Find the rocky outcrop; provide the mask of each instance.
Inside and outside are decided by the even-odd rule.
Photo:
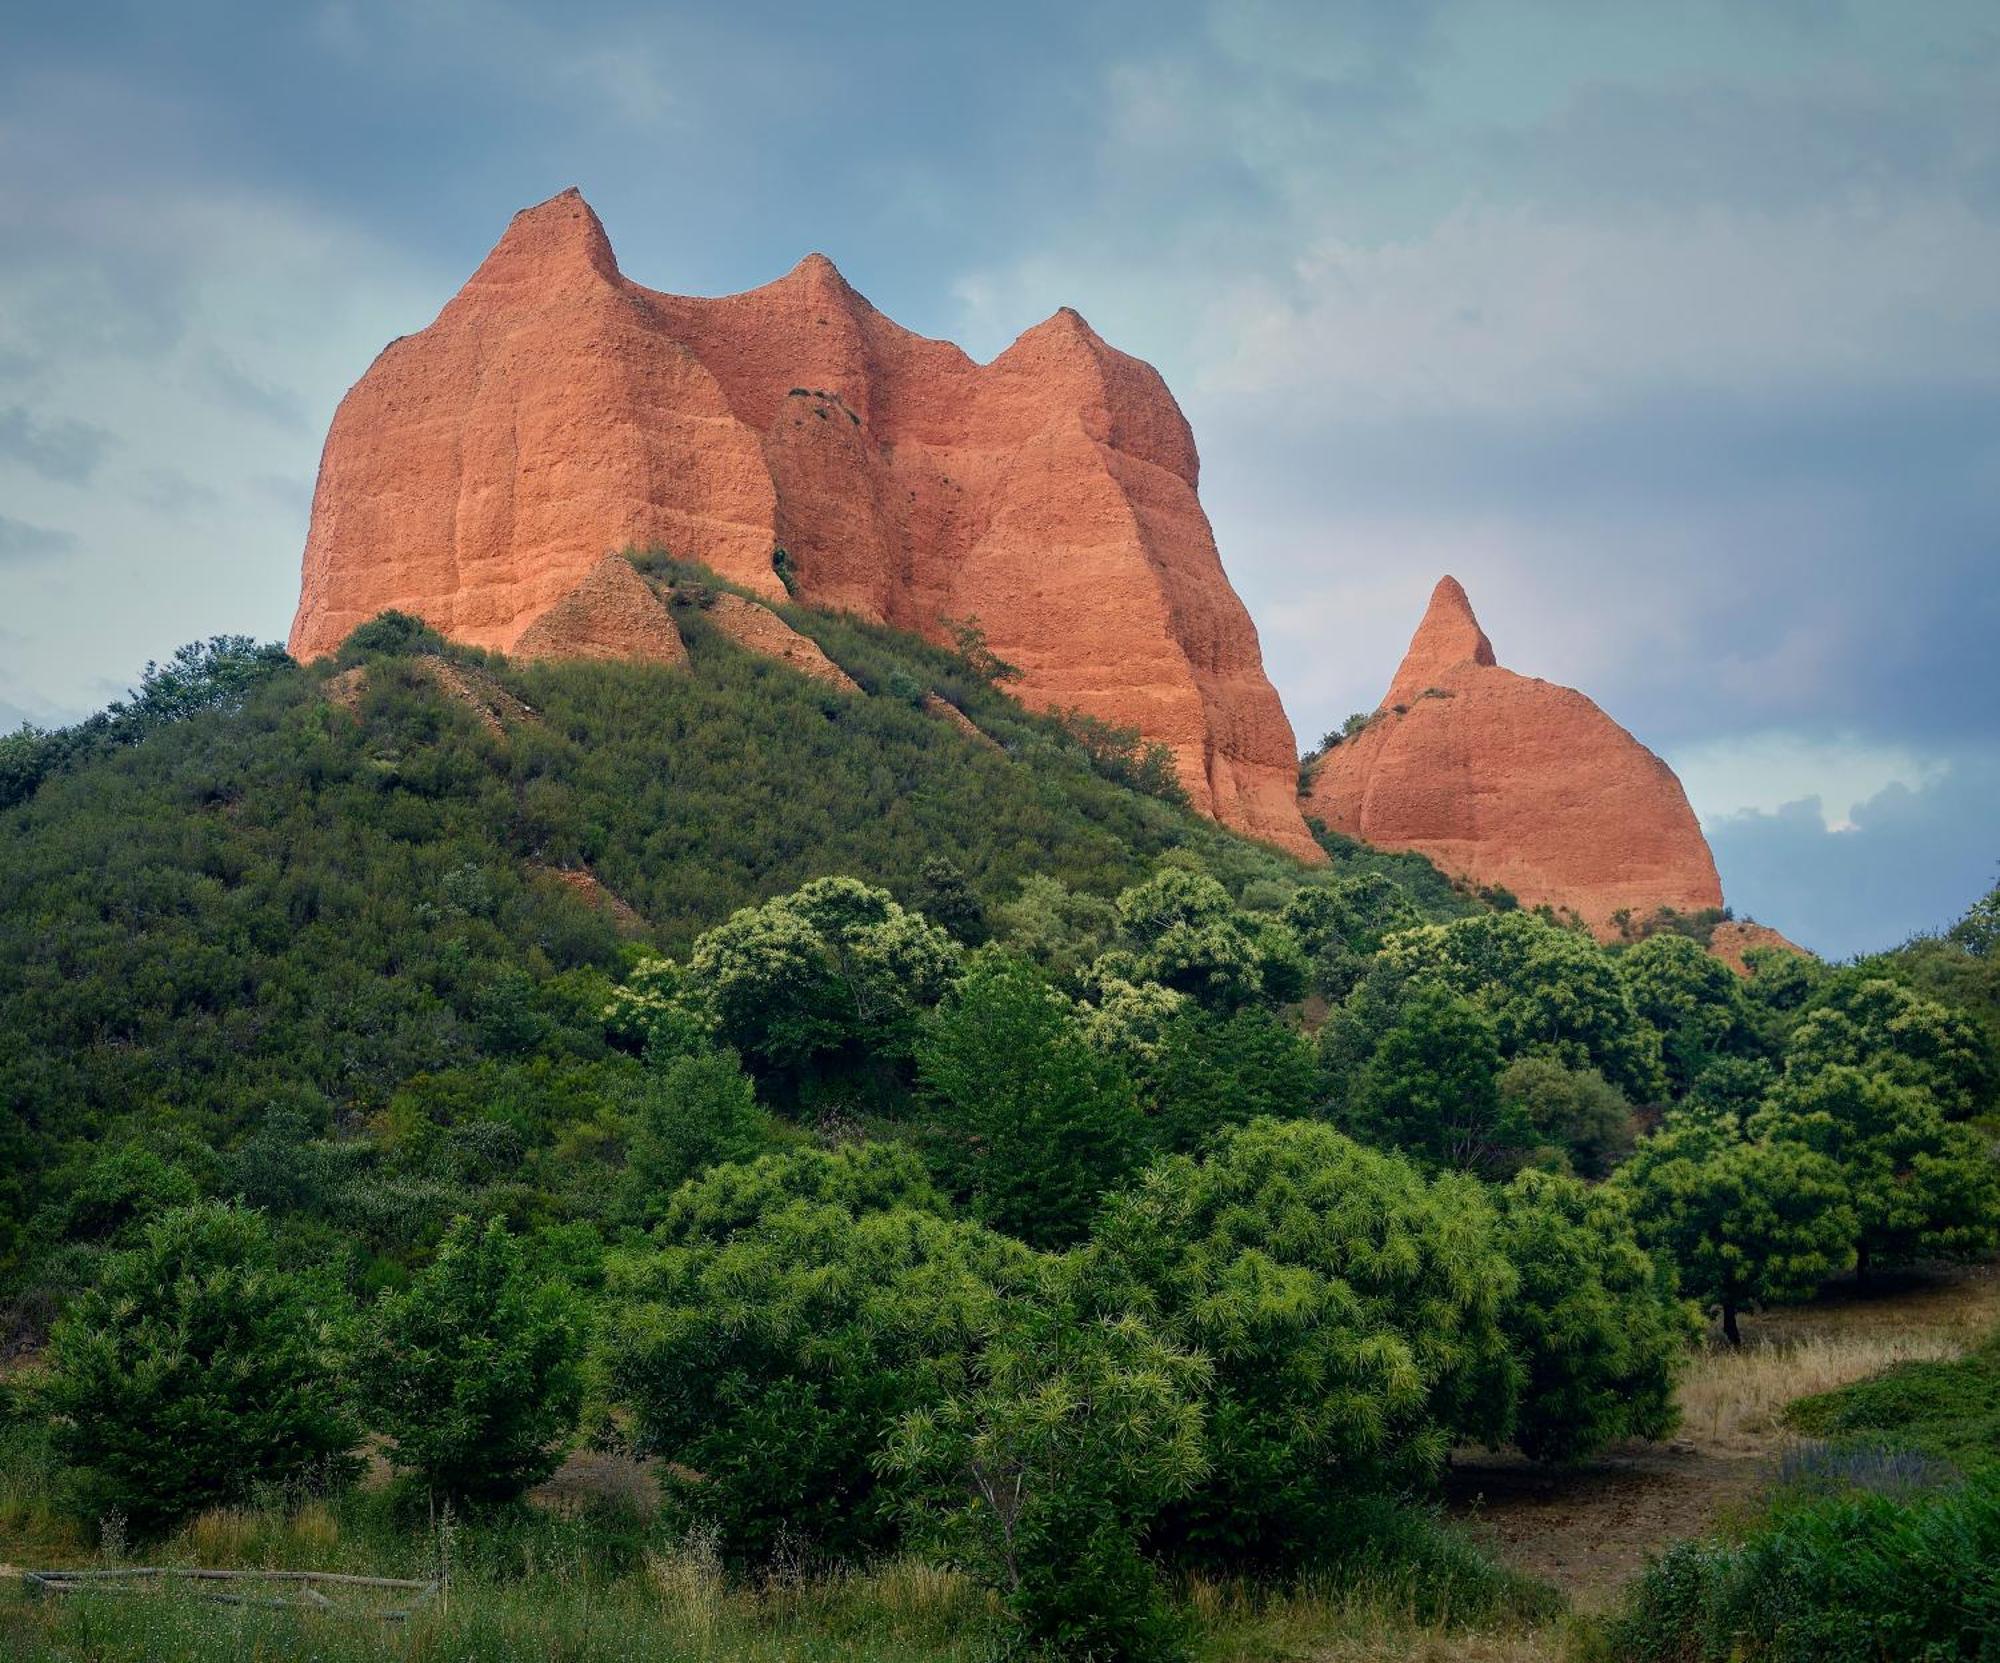
[[[741,596],[720,589],[704,599],[703,613],[718,631],[744,650],[780,661],[798,673],[844,692],[859,693],[861,687],[812,640],[796,631],[773,611]]]
[[[526,628],[514,645],[514,655],[525,658],[617,658],[680,666],[688,663],[688,651],[666,607],[628,559],[618,554],[606,554],[576,588]]]
[[[1807,958],[1815,956],[1769,926],[1747,921],[1725,921],[1716,925],[1709,943],[1710,953],[1743,977],[1753,973],[1747,957],[1752,950],[1769,949]]]
[[[1668,766],[1579,692],[1501,668],[1460,584],[1448,576],[1439,583],[1386,699],[1365,728],[1325,753],[1312,767],[1304,808],[1336,831],[1383,847],[1420,851],[1452,876],[1512,891],[1526,906],[1546,904],[1575,912],[1606,940],[1615,936],[1614,913],[1647,918],[1663,907],[1688,914],[1722,906],[1714,862],[1680,784]]]
[[[658,294],[622,277],[597,217],[573,190],[523,213],[431,327],[390,345],[337,411],[322,460],[291,647],[302,658],[329,652],[362,620],[395,606],[466,642],[509,651],[612,550],[653,545],[702,562],[756,595],[784,598],[774,561],[781,550],[800,599],[947,640],[954,620],[977,619],[993,652],[1023,671],[1015,691],[1040,709],[1073,707],[1168,745],[1193,803],[1233,828],[1318,859],[1296,806],[1293,734],[1262,668],[1255,628],[1223,573],[1197,493],[1197,452],[1182,413],[1152,368],[1106,345],[1074,311],[1059,311],[986,365],[884,318],[816,254],[764,288],[713,300]]]
[[[922,708],[926,713],[955,727],[963,736],[980,745],[997,750],[1002,748],[993,738],[982,730],[956,705],[934,692],[926,692],[922,699]]]

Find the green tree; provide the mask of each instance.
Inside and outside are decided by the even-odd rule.
[[[1741,980],[1732,970],[1687,936],[1660,932],[1619,953],[1613,960],[1638,1016],[1660,1032],[1668,1089],[1675,1098],[1683,1097],[1709,1061],[1744,1046],[1749,1036],[1742,1012]]]
[[[613,1399],[630,1407],[639,1452],[660,1457],[669,1506],[680,1518],[715,1532],[723,1554],[737,1566],[761,1565],[786,1540],[843,1560],[892,1546],[899,1536],[896,1498],[875,1461],[897,1419],[963,1384],[969,1358],[994,1326],[1004,1283],[1028,1273],[1034,1257],[1026,1247],[975,1226],[902,1207],[862,1213],[772,1193],[766,1210],[724,1238],[615,1257],[609,1267],[610,1319],[605,1323],[604,1372]]]
[[[893,1210],[914,1210],[945,1217],[952,1209],[937,1189],[920,1154],[902,1142],[865,1141],[841,1144],[830,1150],[811,1148],[764,1155],[752,1161],[717,1165],[668,1196],[658,1234],[662,1239],[679,1245],[720,1244],[797,1201],[830,1207],[852,1218]]]
[[[1184,993],[1209,1006],[1228,1009],[1265,996],[1265,962],[1277,948],[1265,940],[1258,925],[1235,907],[1226,889],[1213,877],[1178,866],[1165,866],[1147,881],[1123,892],[1118,899],[1118,918],[1133,958],[1130,980],[1155,982]]]
[[[723,1039],[779,1071],[795,1075],[836,1054],[894,1059],[908,1054],[920,1013],[938,1000],[958,970],[959,950],[947,934],[898,904],[887,892],[847,878],[822,878],[755,908],[744,909],[698,939],[688,965],[689,981],[713,1009]]]
[[[231,1205],[203,1203],[169,1209],[146,1227],[136,1247],[107,1255],[97,1282],[57,1322],[51,1340],[42,1403],[53,1419],[57,1449],[82,1473],[84,1498],[94,1510],[119,1510],[139,1529],[153,1530],[208,1507],[242,1501],[259,1484],[329,1486],[352,1477],[358,1430],[345,1402],[343,1341],[349,1312],[336,1287],[321,1277],[280,1267],[262,1216]]]
[[[1384,943],[1384,968],[1413,979],[1431,981],[1479,1004],[1492,1019],[1503,1059],[1545,1053],[1574,1068],[1593,1067],[1634,1103],[1657,1102],[1667,1090],[1656,1030],[1641,1020],[1611,955],[1587,939],[1521,911],[1477,916],[1400,932]]]
[[[577,1423],[582,1397],[583,1318],[566,1287],[531,1275],[518,1245],[497,1217],[482,1227],[461,1216],[448,1229],[434,1261],[403,1291],[385,1295],[372,1313],[358,1363],[363,1399],[372,1427],[388,1437],[391,1464],[418,1476],[433,1492],[473,1502],[508,1502],[556,1469]]]
[[[1603,1179],[1633,1150],[1636,1133],[1631,1105],[1594,1069],[1569,1069],[1551,1057],[1529,1055],[1507,1065],[1496,1079],[1502,1125],[1514,1139],[1535,1148],[1559,1154],[1578,1173],[1590,1179]]]
[[[1028,963],[990,950],[975,956],[955,990],[935,1012],[918,1047],[918,1079],[932,1127],[930,1144],[945,1180],[969,1199],[976,1218],[1035,1246],[1062,1246],[1082,1238],[1103,1194],[1126,1178],[1140,1159],[1147,1133],[1130,1080],[1115,1058],[1092,1046],[1069,1003]]]
[[[1738,1141],[1703,1127],[1646,1138],[1612,1180],[1630,1197],[1641,1243],[1677,1266],[1683,1291],[1719,1314],[1729,1343],[1740,1344],[1737,1314],[1747,1306],[1793,1302],[1809,1297],[1823,1281],[1852,1264],[1857,1221],[1839,1165],[1794,1141]]]
[[[1836,1162],[1846,1184],[1856,1231],[1850,1242],[1861,1275],[1876,1265],[1931,1257],[1978,1258],[2000,1245],[2000,1168],[1984,1137],[1972,1128],[1947,1121],[1929,1090],[1838,1063],[1798,1076],[1788,1076],[1747,1126],[1751,1134],[1798,1144]]]
[[[643,1226],[655,1223],[663,1215],[670,1195],[682,1182],[716,1163],[749,1161],[761,1151],[766,1127],[751,1085],[732,1054],[709,1052],[701,1055],[676,1057],[651,1073],[646,1090],[639,1100],[624,1182],[626,1216]]]
[[[967,947],[977,947],[988,940],[992,933],[984,904],[967,880],[963,871],[953,862],[941,855],[926,856],[920,868],[914,897],[916,910]]]
[[[1435,985],[1419,984],[1410,990],[1394,1023],[1385,1031],[1358,1075],[1337,1118],[1350,1133],[1378,1146],[1404,1150],[1432,1165],[1493,1173],[1516,1163],[1528,1142],[1527,1130],[1506,1115],[1498,1090],[1499,1054],[1493,1024],[1476,1005]]]
[[[1992,1106],[2000,1079],[1990,1043],[1973,1020],[1890,980],[1846,971],[1831,977],[1802,1015],[1785,1045],[1784,1064],[1787,1080],[1798,1080],[1831,1066],[1853,1067],[1931,1092],[1947,1120],[1963,1119]]]
[[[1149,1107],[1154,1141],[1164,1151],[1187,1153],[1249,1120],[1267,1116],[1294,1118],[1311,1114],[1322,1100],[1324,1084],[1313,1043],[1273,1012],[1255,1006],[1224,1014],[1188,1009],[1167,1022],[1151,1055],[1136,1066],[1142,1094]]]
[[[1205,1557],[1267,1565],[1300,1555],[1335,1527],[1343,1500],[1428,1480],[1461,1436],[1505,1436],[1517,1380],[1500,1318],[1515,1276],[1492,1242],[1492,1212],[1476,1181],[1456,1174],[1428,1183],[1407,1161],[1363,1148],[1322,1123],[1257,1121],[1229,1135],[1203,1161],[1176,1156],[1156,1163],[1137,1186],[1110,1199],[1088,1252],[1104,1310],[1142,1309],[1163,1339],[1213,1359],[1208,1476],[1188,1499],[1171,1507],[1157,1534]]]
[[[1187,1495],[1206,1469],[1202,1405],[1210,1373],[1205,1361],[1160,1339],[1135,1315],[1095,1318],[1077,1309],[1067,1263],[1046,1261],[1032,1284],[1001,1305],[996,1324],[960,1386],[899,1419],[881,1462],[900,1482],[904,1510],[919,1544],[999,1592],[1028,1640],[1074,1656],[1141,1659],[1179,1655],[1179,1634],[1140,1542],[1164,1506]]]
[[[1638,1243],[1626,1197],[1615,1188],[1588,1185],[1569,1177],[1529,1170],[1497,1193],[1497,1244],[1517,1273],[1519,1287],[1504,1308],[1503,1325],[1524,1377],[1511,1436],[1524,1453],[1536,1460],[1578,1460],[1620,1438],[1663,1438],[1680,1420],[1674,1385],[1699,1323],[1692,1308],[1677,1298],[1672,1265],[1652,1259]]]
[[[1713,1122],[1737,1128],[1748,1122],[1777,1082],[1777,1069],[1763,1057],[1716,1057],[1697,1075],[1686,1098],[1671,1108],[1667,1123],[1672,1127]]]

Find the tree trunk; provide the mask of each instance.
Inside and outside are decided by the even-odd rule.
[[[1724,1299],[1721,1306],[1723,1331],[1726,1339],[1734,1347],[1740,1347],[1742,1342],[1737,1320],[1737,1308],[1733,1301]]]

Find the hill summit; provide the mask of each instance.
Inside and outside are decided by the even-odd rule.
[[[1615,934],[1621,912],[1641,921],[1661,909],[1696,914],[1723,906],[1714,861],[1680,783],[1669,767],[1582,693],[1501,667],[1460,583],[1447,575],[1440,580],[1385,698],[1366,725],[1325,752],[1311,767],[1305,809],[1334,830],[1383,847],[1421,852],[1450,874],[1511,891],[1523,903],[1571,910],[1601,935]]]
[[[1062,309],[986,364],[886,319],[816,253],[770,285],[723,298],[653,292],[623,277],[597,215],[574,189],[517,215],[496,247],[428,329],[390,344],[340,405],[323,453],[290,647],[300,658],[329,654],[354,627],[389,607],[414,614],[457,641],[503,651],[582,633],[598,651],[605,632],[572,616],[601,611],[601,595],[569,603],[611,550],[654,547],[699,562],[760,597],[797,599],[942,640],[975,619],[992,653],[1021,671],[1016,690],[1032,707],[1078,710],[1166,745],[1192,804],[1215,820],[1309,860],[1323,859],[1296,804],[1294,736],[1262,665],[1256,629],[1225,576],[1197,493],[1198,457],[1187,422],[1155,369],[1107,345],[1074,310]]]

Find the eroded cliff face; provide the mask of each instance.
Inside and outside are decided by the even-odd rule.
[[[1610,916],[1624,908],[1643,919],[1663,907],[1690,913],[1722,905],[1714,861],[1678,780],[1669,767],[1581,693],[1501,668],[1460,584],[1448,576],[1439,583],[1382,707],[1364,730],[1335,747],[1314,765],[1304,807],[1334,830],[1387,848],[1417,850],[1451,874],[1512,891],[1523,903],[1573,910],[1608,940],[1617,933]]]
[[[995,654],[1023,670],[1016,691],[1041,709],[1073,707],[1167,744],[1194,804],[1230,827],[1317,860],[1298,808],[1293,733],[1263,670],[1255,629],[1224,575],[1196,490],[1199,466],[1189,426],[1155,370],[1105,344],[1075,312],[1061,310],[987,365],[885,319],[816,254],[765,288],[716,299],[667,296],[624,279],[597,217],[573,190],[518,215],[496,248],[430,327],[387,348],[339,407],[322,458],[291,649],[302,658],[330,652],[355,626],[388,606],[412,612],[460,641],[510,651],[616,548],[662,546],[774,600],[785,594],[772,559],[784,549],[799,598],[947,640],[951,621],[977,617]]]

